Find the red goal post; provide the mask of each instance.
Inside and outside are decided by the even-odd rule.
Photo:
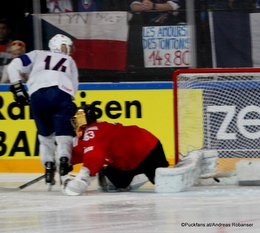
[[[189,152],[196,150],[212,150],[217,152],[219,157],[218,170],[223,171],[229,171],[234,170],[236,162],[242,159],[260,159],[260,68],[199,68],[195,69],[180,69],[173,72],[173,86],[174,136],[175,164],[179,159],[180,155],[186,156]]]

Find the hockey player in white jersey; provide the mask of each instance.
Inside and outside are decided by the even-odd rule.
[[[59,172],[60,176],[65,176],[68,172],[72,170],[72,166],[70,162],[73,143],[73,137],[75,133],[70,121],[75,112],[76,108],[73,99],[78,88],[78,72],[74,59],[70,56],[73,43],[71,39],[64,35],[58,34],[49,40],[50,51],[36,50],[29,52],[17,58],[13,59],[8,68],[8,73],[10,77],[11,84],[10,89],[14,96],[15,101],[20,104],[25,105],[30,104],[31,109],[36,125],[38,132],[38,136],[40,144],[40,155],[41,161],[45,169],[45,181],[50,187],[55,184],[54,177],[57,165],[59,168]],[[28,95],[23,82],[22,73],[30,74],[27,81]]]

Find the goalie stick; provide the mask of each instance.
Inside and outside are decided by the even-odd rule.
[[[17,191],[22,190],[27,187],[31,186],[31,185],[36,183],[41,180],[44,179],[45,175],[46,174],[42,175],[26,183],[15,188],[14,186],[14,188],[4,187],[0,187],[0,191]]]

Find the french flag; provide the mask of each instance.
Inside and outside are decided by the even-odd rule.
[[[259,28],[260,22],[260,13],[234,12],[214,12],[209,14],[210,29],[211,35],[212,55],[212,59],[213,67],[260,67],[260,32]]]
[[[75,49],[73,55],[79,69],[117,70],[118,71],[122,71],[126,70],[127,58],[127,49],[128,29],[127,12],[74,12],[70,13],[41,14],[40,17],[42,20],[43,30],[43,34],[46,41],[56,34],[59,33],[67,35],[73,38]]]

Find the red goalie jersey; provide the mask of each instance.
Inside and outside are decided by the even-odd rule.
[[[124,171],[134,169],[142,162],[158,142],[158,139],[152,134],[146,130],[137,126],[124,126],[118,123],[114,124],[106,122],[95,122],[90,125],[85,125],[80,129],[80,133],[77,139],[77,144],[73,149],[71,164],[83,163],[90,171],[90,175],[94,176],[102,169],[104,165],[109,165]]]

